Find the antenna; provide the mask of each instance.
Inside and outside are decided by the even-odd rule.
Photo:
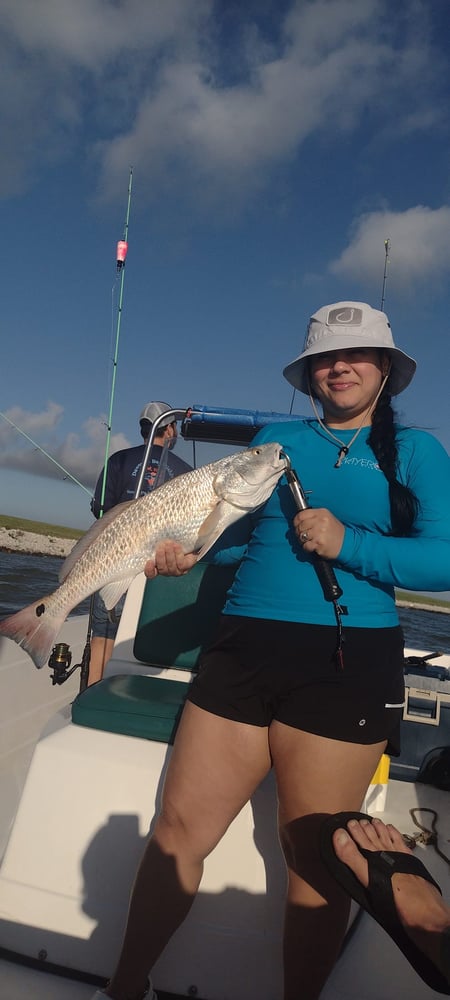
[[[380,308],[382,312],[383,310],[385,299],[385,295],[387,279],[387,266],[390,261],[389,254],[391,243],[389,239],[385,239],[384,243],[385,251],[385,255],[384,270],[382,288],[382,292]]]
[[[112,417],[114,400],[118,358],[121,318],[122,312],[125,269],[125,260],[128,247],[127,240],[131,201],[132,179],[133,171],[130,167],[128,190],[128,196],[126,216],[122,240],[118,242],[117,249],[117,269],[120,274],[120,288],[117,319],[116,330],[115,349],[113,361],[113,370],[111,388],[104,462],[102,485],[100,501],[100,518],[103,513],[103,508],[106,489],[107,469],[109,456],[112,422]]]

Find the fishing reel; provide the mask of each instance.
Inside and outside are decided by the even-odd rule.
[[[49,668],[54,671],[51,675],[52,685],[62,685],[79,667],[81,672],[80,679],[80,692],[87,688],[89,674],[90,652],[90,635],[88,635],[82,656],[81,662],[75,664],[71,667],[72,654],[70,650],[70,646],[64,642],[58,643],[53,647],[48,663]]]
[[[68,644],[62,642],[56,644],[53,648],[48,663],[49,668],[54,671],[51,677],[53,686],[56,684],[61,685],[68,679],[78,666],[76,663],[70,670],[72,655]]]

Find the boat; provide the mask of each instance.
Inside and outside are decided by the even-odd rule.
[[[0,788],[2,804],[0,827],[0,993],[7,1000],[88,1000],[111,974],[119,949],[134,872],[156,812],[178,718],[201,649],[208,641],[230,580],[230,569],[199,564],[185,577],[147,581],[141,573],[129,588],[112,656],[101,682],[86,689],[81,673],[68,664],[83,663],[89,616],[69,617],[49,665],[54,672],[36,671],[28,656],[12,641],[0,638]],[[152,978],[160,1000],[188,997],[206,1000],[278,1000],[281,995],[281,951],[285,874],[277,837],[274,781],[270,773],[208,858],[200,891],[188,916],[153,969]],[[323,1000],[395,1000],[426,1000],[436,995],[422,982],[390,939],[369,916],[353,903],[347,937],[340,957],[324,989]],[[425,842],[422,827],[430,828],[435,813],[441,851],[419,841],[416,852],[446,893],[449,875],[445,845],[450,841],[449,791],[418,781],[418,765],[405,777],[400,766],[379,770],[368,789],[363,808]],[[258,426],[281,415],[197,407],[177,412],[185,438],[232,445],[249,444]],[[447,711],[450,695],[431,693],[425,685],[411,687],[405,713],[427,732],[427,747],[439,746],[439,711]],[[407,649],[405,662],[438,674],[450,686],[450,654]]]

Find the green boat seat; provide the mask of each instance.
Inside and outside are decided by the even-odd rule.
[[[136,675],[117,675],[105,679],[91,686],[77,696],[72,706],[72,719],[73,723],[95,729],[124,735],[137,737],[172,744],[189,686],[187,681],[174,681],[161,678]]]
[[[134,654],[136,659],[149,665],[164,668],[169,667],[192,672],[196,670],[201,652],[210,641],[235,572],[235,567],[218,567],[199,563],[187,574],[178,578],[158,577],[146,584],[134,645]],[[95,729],[172,744],[190,682],[183,679],[173,681],[163,677],[126,674],[107,677],[79,694],[72,705],[72,723]]]
[[[236,571],[236,566],[217,566],[200,562],[188,573],[180,577],[157,577],[146,584],[133,648],[134,656],[141,662],[158,666],[169,666],[191,671],[196,670],[201,652],[210,643],[221,611],[224,605],[226,593],[232,582]]]

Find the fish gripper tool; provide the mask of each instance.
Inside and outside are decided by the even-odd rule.
[[[337,580],[331,563],[316,553],[311,553],[311,558],[323,592],[325,600],[333,603],[338,632],[338,638],[335,656],[339,666],[343,669],[343,645],[344,639],[342,621],[342,616],[348,613],[347,608],[338,602],[343,592]],[[304,490],[296,472],[293,468],[288,455],[283,451],[282,453],[287,463],[285,472],[286,478],[298,511],[306,510],[310,507]]]

